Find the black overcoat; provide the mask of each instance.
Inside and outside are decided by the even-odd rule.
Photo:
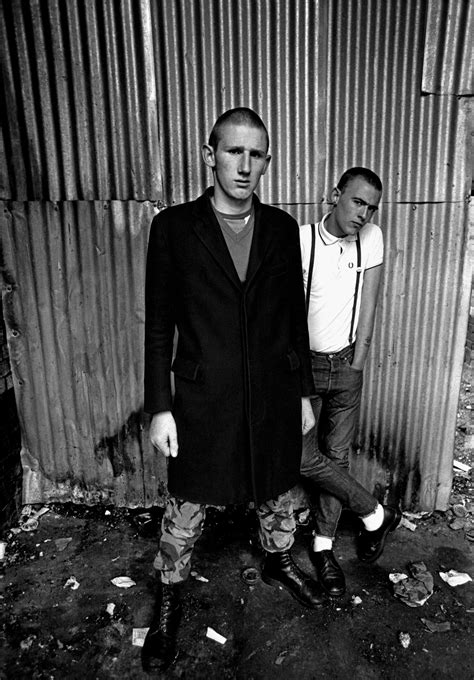
[[[177,426],[179,451],[176,459],[170,459],[168,470],[168,489],[175,497],[198,503],[221,505],[252,500],[258,503],[275,498],[298,482],[301,450],[301,397],[313,392],[301,265],[298,226],[294,219],[282,210],[263,204],[254,196],[255,222],[246,283],[240,282],[210,201],[210,189],[195,201],[169,208],[157,215],[152,222],[148,248],[146,281],[145,376],[145,410],[150,413],[172,410]],[[173,342],[176,328],[178,332],[176,355],[173,361]],[[174,374],[175,394],[172,398],[170,367]]]

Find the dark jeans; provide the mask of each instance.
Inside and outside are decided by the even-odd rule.
[[[303,446],[301,472],[309,488],[318,535],[334,538],[343,504],[360,516],[371,514],[377,505],[376,499],[349,474],[349,450],[353,441],[358,417],[363,376],[361,372],[350,367],[353,354],[353,348],[348,347],[335,354],[321,354],[312,352],[312,370],[317,394],[311,401],[317,425],[303,439]]]

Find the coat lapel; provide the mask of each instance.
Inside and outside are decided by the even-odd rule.
[[[195,221],[193,226],[195,233],[214,258],[230,281],[240,289],[242,285],[239,279],[220,227],[210,203],[210,189],[195,201]]]
[[[261,265],[265,257],[266,252],[271,241],[271,230],[268,224],[265,224],[262,219],[262,210],[260,200],[254,195],[254,203],[255,217],[254,232],[250,254],[245,287],[248,288],[251,284]]]

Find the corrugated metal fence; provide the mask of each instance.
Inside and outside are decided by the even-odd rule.
[[[6,160],[0,167],[0,184],[4,205],[2,230],[4,306],[23,434],[24,494],[27,503],[55,498],[110,501],[123,505],[145,505],[160,501],[163,472],[148,445],[142,413],[143,272],[148,226],[156,201],[171,204],[195,197],[210,180],[200,159],[200,147],[217,115],[230,106],[247,105],[256,109],[268,124],[273,161],[259,191],[262,199],[287,209],[302,223],[320,218],[337,177],[350,165],[367,165],[381,175],[385,189],[379,217],[386,239],[385,279],[365,384],[358,455],[353,457],[353,469],[366,485],[425,508],[445,507],[450,489],[452,449],[470,289],[466,198],[470,183],[467,152],[469,100],[456,96],[472,93],[469,64],[470,1],[384,0],[133,0],[13,1],[2,4],[1,49],[6,106],[2,128]]]

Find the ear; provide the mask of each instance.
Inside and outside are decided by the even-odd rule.
[[[341,192],[337,187],[335,187],[332,192],[331,196],[333,205],[337,205]]]
[[[264,175],[266,172],[268,168],[269,164],[271,160],[271,155],[267,155],[265,161],[264,167],[262,172],[261,175]]]
[[[207,144],[203,144],[201,150],[203,160],[206,165],[211,168],[214,168],[216,163],[215,160],[215,155],[213,147]]]

